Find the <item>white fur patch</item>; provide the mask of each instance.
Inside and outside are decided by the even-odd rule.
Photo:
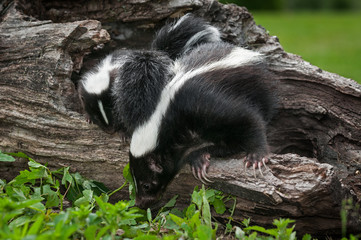
[[[107,125],[109,125],[109,122],[105,112],[104,109],[103,105],[101,100],[98,100],[98,106],[102,115],[103,118]]]
[[[120,64],[115,63],[117,64],[112,63],[112,55],[108,55],[99,65],[97,71],[86,74],[85,78],[82,82],[83,85],[86,92],[95,94],[99,94],[103,91],[109,88],[110,82],[110,77],[109,73],[116,68],[120,68]]]
[[[190,79],[200,74],[214,70],[229,68],[234,68],[254,62],[261,61],[261,54],[247,49],[235,47],[232,52],[219,61],[210,63],[201,67],[185,72],[182,67],[182,64],[176,61],[173,68],[176,72],[172,80],[166,85],[161,94],[160,101],[157,106],[157,107],[148,121],[136,128],[132,136],[130,147],[131,154],[135,157],[141,157],[155,149],[158,143],[158,133],[159,135],[161,121],[167,110],[171,101],[182,86]]]

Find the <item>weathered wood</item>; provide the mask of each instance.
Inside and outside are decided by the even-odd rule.
[[[225,40],[260,51],[265,54],[269,62],[269,67],[279,82],[280,109],[278,114],[269,127],[268,138],[272,152],[270,165],[262,177],[258,171],[255,179],[252,170],[244,171],[242,160],[213,160],[209,174],[215,181],[211,186],[238,197],[235,220],[250,216],[255,224],[270,224],[275,217],[289,217],[297,220],[297,231],[321,235],[325,230],[329,234],[340,234],[341,224],[339,214],[342,198],[350,197],[361,203],[361,86],[352,80],[322,70],[304,61],[298,56],[284,52],[276,37],[269,36],[263,28],[256,25],[251,15],[246,9],[209,0],[193,1],[120,1],[104,1],[6,1],[0,4],[0,150],[13,152],[22,151],[43,162],[48,162],[50,167],[68,166],[86,176],[103,182],[109,187],[114,189],[122,184],[122,169],[127,162],[128,145],[120,141],[118,136],[105,134],[96,126],[87,124],[81,112],[76,89],[78,74],[91,66],[98,57],[116,47],[147,47],[156,27],[161,26],[166,18],[177,16],[186,11],[192,11],[197,15],[205,18],[220,29]],[[186,166],[167,190],[165,200],[175,194],[180,195],[178,202],[179,206],[186,204],[190,193],[199,182],[194,179]],[[9,179],[25,166],[24,160],[13,163],[0,163],[0,177]],[[354,232],[361,231],[360,218],[348,223],[348,229]],[[100,20],[111,34],[112,40],[107,33],[96,20]],[[124,190],[116,198],[124,198],[128,194]]]

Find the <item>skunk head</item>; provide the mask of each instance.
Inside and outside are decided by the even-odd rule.
[[[84,75],[79,84],[78,89],[79,94],[83,108],[87,115],[87,120],[96,124],[100,127],[105,131],[110,133],[114,132],[113,112],[113,101],[111,93],[111,89],[116,77],[117,77],[120,65],[117,61],[116,63],[110,54],[105,59],[101,61],[99,65],[92,71]]]
[[[130,168],[134,182],[136,191],[136,204],[141,208],[155,207],[155,204],[161,199],[164,192],[166,188],[171,181],[175,176],[177,172],[175,167],[172,161],[168,160],[165,154],[150,153],[145,156],[141,157],[134,157],[130,152]]]
[[[91,93],[87,92],[83,86],[79,88],[81,101],[84,109],[86,113],[88,121],[96,124],[105,131],[109,133],[114,132],[114,128],[112,111],[113,107],[110,91],[109,89],[105,90],[99,94]]]

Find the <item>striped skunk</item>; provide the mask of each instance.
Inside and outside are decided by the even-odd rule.
[[[98,125],[105,131],[110,133],[117,132],[129,137],[135,128],[146,120],[154,109],[159,97],[158,96],[169,77],[169,67],[172,61],[165,53],[154,51],[141,51],[117,50],[110,54],[103,60],[98,65],[95,70],[87,73],[82,78],[78,87],[79,95],[88,120]]]
[[[153,43],[153,51],[140,51],[118,50],[107,56],[94,71],[87,73],[82,79],[79,85],[79,91],[85,111],[90,119],[104,130],[126,132],[131,138],[129,155],[131,172],[135,183],[137,196],[137,205],[141,207],[150,207],[160,199],[167,186],[182,167],[188,162],[195,177],[203,181],[207,179],[206,171],[209,166],[210,157],[225,157],[246,152],[246,165],[260,168],[268,153],[266,134],[266,125],[274,113],[277,101],[270,85],[264,82],[273,76],[268,72],[261,54],[222,42],[218,30],[209,25],[202,20],[198,20],[189,14],[175,22],[161,29]]]
[[[273,116],[277,101],[270,85],[266,84],[266,80],[272,77],[266,68],[262,55],[256,52],[221,42],[215,42],[200,45],[181,57],[175,60],[171,68],[173,73],[172,77],[162,89],[159,100],[150,117],[144,122],[136,127],[132,135],[130,149],[130,168],[136,185],[137,205],[144,208],[153,206],[161,197],[167,186],[186,163],[190,164],[193,174],[201,180],[207,180],[206,172],[209,165],[210,156],[225,157],[246,152],[246,165],[253,164],[254,168],[260,168],[267,157],[268,151],[266,135],[266,124]]]
[[[217,28],[210,25],[202,19],[196,17],[189,13],[180,18],[176,21],[165,25],[158,31],[152,43],[152,49],[164,51],[169,55],[171,59],[175,59],[186,53],[190,51],[194,48],[202,44],[206,43],[217,42],[221,41],[221,35]]]

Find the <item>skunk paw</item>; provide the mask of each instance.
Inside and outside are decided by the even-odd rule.
[[[202,182],[202,183],[207,184],[214,182],[208,179],[207,170],[210,164],[210,154],[208,153],[204,153],[202,154],[196,158],[193,158],[190,162],[191,169],[194,177]]]
[[[256,170],[257,168],[262,176],[263,176],[262,167],[263,165],[266,169],[267,168],[266,164],[269,161],[267,157],[260,154],[254,153],[250,153],[252,154],[248,154],[244,159],[245,163],[245,170],[251,166],[252,166],[255,179],[257,177],[256,174]]]

